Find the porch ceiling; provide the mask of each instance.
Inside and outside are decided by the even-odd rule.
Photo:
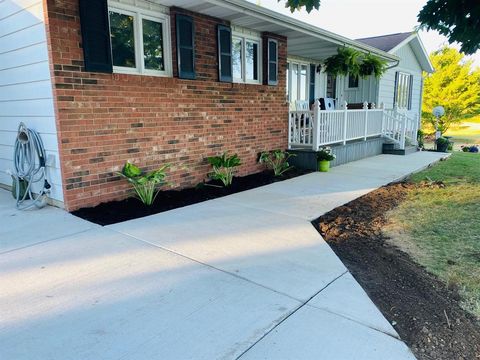
[[[244,0],[157,0],[157,2],[167,6],[176,6],[200,13],[227,20],[236,25],[260,32],[266,31],[278,34],[288,38],[288,55],[321,60],[335,53],[339,46],[347,45],[363,52],[371,52],[389,61],[396,61],[399,57],[344,37],[300,21],[293,18],[256,5]]]

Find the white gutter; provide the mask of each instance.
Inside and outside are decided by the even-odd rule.
[[[206,0],[206,2],[219,6],[228,8],[241,13],[265,20],[272,23],[324,40],[334,43],[340,46],[347,45],[355,48],[364,52],[368,52],[373,53],[389,61],[395,61],[400,60],[398,56],[385,52],[373,47],[347,38],[342,36],[320,28],[268,9],[243,0]]]

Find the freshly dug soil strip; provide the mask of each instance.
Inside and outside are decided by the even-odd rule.
[[[163,190],[159,192],[152,206],[145,206],[142,202],[135,198],[130,198],[120,201],[114,201],[101,204],[95,207],[83,208],[71,213],[77,216],[100,225],[108,225],[124,221],[142,217],[201,202],[243,191],[275,182],[285,180],[311,172],[297,169],[292,169],[279,177],[275,177],[271,171],[266,171],[242,177],[235,177],[231,186],[226,189],[219,181],[211,181],[199,184],[196,188],[188,188],[180,190]]]
[[[386,223],[385,214],[399,204],[413,185],[405,183],[396,183],[381,188],[330,212],[313,222],[315,226],[389,321],[393,324],[399,334],[420,360],[471,360],[480,359],[480,322],[460,307],[458,293],[447,289],[445,285],[419,265],[408,255],[389,243],[382,233],[382,226]]]

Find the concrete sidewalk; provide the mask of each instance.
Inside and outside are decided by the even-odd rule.
[[[330,173],[314,173],[230,196],[103,228],[74,217],[58,209],[50,208],[35,212],[22,213],[12,209],[13,201],[5,191],[0,191],[0,289],[0,358],[11,359],[238,359],[415,359],[397,334],[308,221],[328,211],[391,181],[396,180],[439,160],[442,155],[434,153],[417,153],[409,156],[378,156],[334,168]]]

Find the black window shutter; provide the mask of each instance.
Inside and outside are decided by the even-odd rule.
[[[315,83],[316,69],[316,65],[314,64],[310,64],[310,71],[309,90],[309,101],[310,105],[314,103],[315,101]]]
[[[410,75],[409,78],[409,89],[408,106],[408,110],[411,110],[412,108],[412,104],[413,86],[413,75]]]
[[[394,96],[393,103],[394,107],[397,103],[397,98],[398,86],[399,76],[399,72],[396,72],[395,75],[394,92]]]
[[[230,27],[223,25],[218,25],[217,31],[218,50],[219,74],[219,80],[222,82],[233,82],[232,72],[233,74],[232,65],[232,46],[231,31]]]
[[[113,71],[111,50],[110,35],[107,0],[98,0],[94,1],[84,0],[80,0],[79,4],[82,40],[82,44],[84,55],[85,70],[92,72],[112,73]]]
[[[186,79],[196,79],[195,66],[195,30],[193,18],[185,15],[176,15],[176,32],[177,52],[178,74],[179,78]]]
[[[268,39],[267,44],[268,45],[267,52],[267,75],[268,73],[267,81],[268,85],[278,85],[278,42],[273,39]]]

